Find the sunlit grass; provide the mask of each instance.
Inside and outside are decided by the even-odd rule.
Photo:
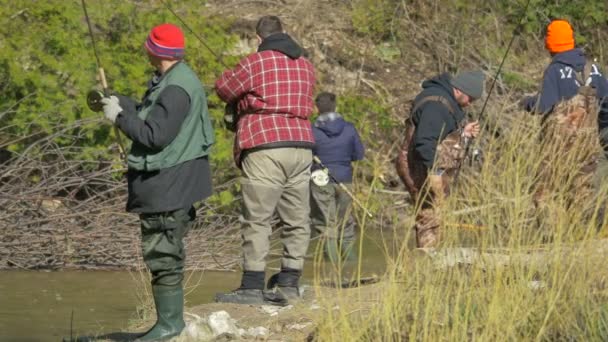
[[[604,261],[608,253],[607,240],[598,240],[606,235],[606,223],[599,215],[607,185],[603,184],[595,189],[579,185],[578,168],[589,152],[597,148],[595,139],[579,139],[569,151],[559,139],[547,146],[540,143],[540,120],[520,113],[508,113],[517,117],[508,128],[503,127],[500,135],[489,135],[502,120],[494,116],[483,132],[485,163],[480,167],[475,165],[466,167],[442,211],[442,245],[432,254],[418,253],[406,245],[396,254],[386,253],[388,269],[381,284],[351,290],[338,290],[336,295],[321,297],[324,309],[316,335],[318,340],[365,341],[396,341],[409,340],[432,341],[608,341],[608,293],[606,289],[608,271]],[[399,235],[410,235],[411,222],[392,221]]]

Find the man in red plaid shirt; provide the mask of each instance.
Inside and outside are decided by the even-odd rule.
[[[283,31],[280,20],[275,16],[264,16],[257,22],[256,31],[260,44],[257,52],[245,58],[232,70],[225,71],[216,84],[216,91],[220,98],[228,104],[236,107],[236,136],[234,148],[235,163],[242,169],[241,186],[243,198],[242,227],[243,245],[243,273],[240,287],[232,292],[216,295],[216,301],[251,304],[275,303],[299,297],[298,284],[310,238],[309,213],[309,185],[314,139],[309,118],[313,110],[313,90],[315,83],[314,69],[311,63],[302,56],[302,48]],[[281,239],[284,247],[281,271],[272,277],[275,292],[264,292],[266,259],[269,249],[269,239],[272,231],[270,221],[276,209],[282,223]]]

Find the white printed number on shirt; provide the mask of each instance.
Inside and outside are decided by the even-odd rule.
[[[571,67],[567,66],[567,67],[559,69],[561,75],[560,79],[571,79],[573,76],[573,70]],[[585,81],[588,86],[590,84],[592,80],[592,76],[595,75],[602,76],[602,75],[599,71],[598,67],[594,64],[592,64],[591,69],[589,76],[589,78]],[[578,81],[576,80],[574,81],[580,86]]]
[[[567,67],[559,69],[561,75],[561,79],[568,79],[572,78],[573,69],[572,68],[567,66]]]
[[[593,63],[591,67],[590,76],[596,75],[601,76],[603,75],[599,72],[599,68],[594,64]]]

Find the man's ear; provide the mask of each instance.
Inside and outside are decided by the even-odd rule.
[[[456,98],[460,98],[459,97],[462,93],[458,88],[454,87],[453,88],[454,97]]]

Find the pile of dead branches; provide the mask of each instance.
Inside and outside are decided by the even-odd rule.
[[[0,268],[41,269],[79,268],[83,269],[134,268],[142,265],[138,216],[125,212],[127,184],[124,175],[124,166],[119,157],[94,160],[82,157],[85,151],[75,143],[71,146],[61,146],[56,143],[58,136],[54,135],[34,141],[19,154],[2,149],[0,161],[0,227],[2,231],[0,238]],[[188,269],[231,269],[237,264],[239,251],[237,213],[224,214],[227,211],[204,204],[198,209],[197,218],[186,239]],[[10,146],[14,142],[6,141],[0,147]],[[66,138],[67,130],[57,130]],[[77,137],[72,137],[74,142],[78,141]]]

